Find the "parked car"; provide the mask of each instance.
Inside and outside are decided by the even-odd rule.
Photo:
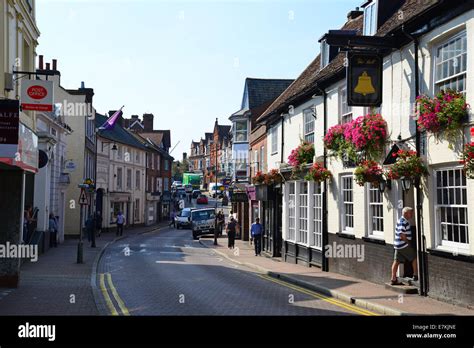
[[[182,186],[182,182],[180,181],[174,181],[171,186],[173,190],[174,189],[176,190],[178,186],[180,187]]]
[[[177,230],[178,229],[183,228],[187,228],[191,226],[191,222],[190,220],[192,208],[184,208],[175,218],[175,222]]]
[[[181,199],[186,199],[186,192],[184,188],[178,188],[175,194],[175,196],[178,200]]]
[[[192,194],[192,198],[195,199],[196,199],[201,195],[201,191],[199,190],[193,190]]]
[[[209,208],[205,209],[193,209],[191,213],[191,224],[193,239],[198,239],[202,235],[214,234],[216,213],[214,208]]]
[[[184,185],[185,192],[188,194],[191,194],[193,191],[193,186],[190,184],[186,184],[188,185]]]
[[[206,196],[202,194],[198,196],[197,200],[197,204],[208,204],[208,200],[207,196]]]

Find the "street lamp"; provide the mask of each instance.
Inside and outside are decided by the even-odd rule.
[[[210,142],[211,146],[213,143],[215,150],[215,169],[214,173],[215,177],[215,185],[214,189],[215,197],[215,216],[214,237],[214,245],[218,245],[217,240],[218,236],[217,221],[217,203],[218,199],[217,190],[218,180],[217,176],[218,168],[218,163],[217,159],[218,155],[218,150],[217,143],[215,143],[212,139]]]
[[[411,188],[412,183],[412,179],[404,176],[405,177],[401,177],[402,190],[403,189],[405,191],[409,191]]]
[[[390,190],[391,188],[391,181],[389,178],[388,180],[382,179],[379,183],[379,191],[382,193],[384,193],[386,188]]]

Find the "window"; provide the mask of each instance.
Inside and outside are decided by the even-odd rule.
[[[435,63],[435,92],[439,92],[441,90],[452,89],[464,93],[466,92],[466,81],[467,59],[467,38],[465,31],[451,38],[446,42],[438,46],[436,50]]]
[[[122,148],[119,144],[117,148],[118,149],[117,152],[117,159],[122,159]]]
[[[321,55],[321,69],[328,65],[329,63],[330,47],[324,39],[321,43],[321,49],[320,47]]]
[[[135,203],[134,220],[137,221],[141,220],[140,219],[139,215],[140,209],[140,201],[141,200],[137,199],[136,198]]]
[[[322,191],[322,183],[312,183],[313,186],[312,201],[310,206],[313,211],[312,217],[313,219],[311,226],[311,233],[310,246],[313,246],[321,250],[322,248],[322,224],[323,220],[322,199],[323,198]]]
[[[467,193],[466,177],[462,168],[454,168],[452,169],[440,170],[436,171],[436,191],[437,195],[436,200],[435,210],[437,221],[436,225],[438,245],[453,250],[468,251],[469,247],[468,220]]]
[[[308,182],[299,182],[298,206],[299,212],[299,219],[298,238],[298,242],[305,244],[307,244],[308,238]]]
[[[153,179],[152,177],[148,177],[147,184],[147,192],[152,192],[152,179]]]
[[[278,153],[278,131],[277,127],[273,127],[271,133],[271,150],[272,154],[274,154]]]
[[[295,230],[296,220],[295,222],[296,217],[295,215],[296,211],[295,192],[295,187],[296,183],[295,182],[292,182],[288,183],[289,188],[288,213],[288,231],[289,235],[288,236],[288,240],[293,241],[295,240]]]
[[[264,172],[266,171],[264,159],[265,157],[265,148],[263,145],[260,149],[260,170]]]
[[[164,179],[163,190],[165,191],[169,191],[169,178],[164,178],[163,181]]]
[[[132,181],[132,171],[131,169],[127,169],[127,173],[126,186],[127,190],[131,190],[132,184],[131,185]]]
[[[140,154],[138,150],[136,152],[135,161],[136,163],[140,163]]]
[[[255,174],[256,172],[261,170],[261,168],[259,164],[259,152],[260,151],[256,150],[254,152],[254,168]]]
[[[136,173],[136,190],[140,190],[141,178],[140,180],[141,173],[142,172],[137,170]]]
[[[342,188],[341,190],[342,218],[341,216],[342,222],[342,231],[345,232],[352,233],[354,225],[354,218],[353,195],[353,180],[352,175],[341,176],[341,184]]]
[[[164,170],[167,171],[169,170],[169,162],[170,161],[166,160],[164,162]]]
[[[374,36],[377,31],[377,3],[376,1],[372,1],[371,3],[367,5],[364,9],[364,21],[363,34],[367,36],[372,36],[373,34]]]
[[[347,88],[346,86],[339,88],[339,110],[340,124],[344,124],[348,123],[352,121],[352,109],[347,103]]]
[[[248,139],[248,124],[247,120],[242,120],[244,121],[236,121],[235,124],[235,141],[238,142],[246,142]]]
[[[304,140],[310,143],[314,143],[314,129],[315,121],[313,108],[309,109],[307,109],[303,111],[304,117]]]
[[[122,168],[117,168],[117,189],[120,190],[122,189]]]
[[[369,236],[380,237],[384,238],[383,208],[383,195],[380,191],[378,187],[373,186],[372,184],[368,184],[368,199],[369,225],[368,223],[369,231]]]
[[[161,170],[160,169],[161,165],[160,167],[161,157],[158,155],[155,156],[156,168],[157,170]]]

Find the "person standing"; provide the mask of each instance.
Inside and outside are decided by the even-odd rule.
[[[232,215],[230,218],[230,221],[227,226],[228,244],[228,248],[230,249],[234,249],[235,245],[235,240],[236,232],[238,227],[238,223],[234,218]]]
[[[224,224],[225,222],[225,217],[223,212],[221,211],[220,211],[217,216],[218,226],[219,236],[222,236]]]
[[[251,229],[251,237],[254,241],[255,249],[255,256],[260,256],[261,254],[261,239],[263,231],[263,227],[262,226],[259,222],[259,218],[256,218],[256,222],[252,224]]]
[[[413,209],[410,207],[405,207],[402,211],[402,215],[399,219],[396,226],[394,246],[395,251],[394,256],[394,260],[391,271],[391,285],[403,285],[398,280],[396,274],[400,263],[411,262],[413,269],[413,280],[418,281],[417,259],[415,250],[411,245],[412,236],[411,227],[409,221],[413,216]]]
[[[175,223],[175,217],[176,215],[174,210],[173,209],[170,213],[170,220],[169,227],[173,226],[173,228],[176,228]]]
[[[50,242],[50,248],[55,247],[57,247],[57,236],[58,228],[56,219],[53,213],[50,213],[49,216],[49,224]]]
[[[95,225],[94,220],[92,215],[89,215],[86,221],[85,225],[87,233],[88,241],[90,244],[93,240],[93,235],[95,227]]]
[[[123,230],[125,222],[125,218],[122,212],[120,211],[119,210],[116,221],[117,226],[117,230],[116,235],[118,236],[122,236],[123,234]]]

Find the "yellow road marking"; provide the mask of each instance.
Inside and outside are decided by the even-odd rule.
[[[330,297],[325,296],[316,292],[309,290],[303,288],[271,277],[266,275],[258,275],[262,278],[292,289],[306,294],[316,298],[320,299],[337,306],[365,316],[379,316],[379,314],[351,305]]]
[[[102,272],[99,276],[100,278],[100,288],[102,292],[104,298],[109,309],[109,310],[113,316],[118,316],[118,313],[115,307],[112,302],[110,297],[105,286],[104,275]]]
[[[119,307],[122,312],[122,314],[126,316],[130,316],[129,312],[123,301],[120,297],[116,289],[113,284],[111,274],[109,273],[106,274],[108,284],[117,303],[118,303]]]

